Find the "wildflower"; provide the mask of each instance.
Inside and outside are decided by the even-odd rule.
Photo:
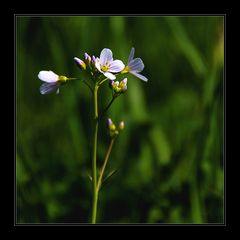
[[[70,79],[65,76],[60,76],[55,73],[51,71],[40,71],[38,75],[38,78],[43,81],[45,82],[40,87],[40,92],[41,94],[45,94],[50,93],[56,91],[57,95],[59,92],[59,87],[60,85],[65,83],[66,81]]]
[[[113,80],[109,80],[109,85],[112,90],[113,88],[113,91],[117,94],[121,93],[125,93],[127,89],[127,78],[124,78],[119,84],[119,81],[115,81],[115,83]]]
[[[140,74],[139,74],[144,68],[144,64],[141,58],[137,58],[133,59],[134,57],[135,50],[136,49],[132,48],[130,53],[127,66],[125,67],[121,73],[128,73],[128,72],[132,74],[142,80],[147,82],[149,80],[146,77]]]
[[[98,70],[99,72],[103,73],[105,77],[109,78],[111,80],[115,80],[116,78],[116,77],[113,73],[121,72],[124,68],[125,66],[121,60],[113,60],[113,55],[111,50],[106,48],[105,48],[101,51],[100,58],[95,58],[95,66]]]

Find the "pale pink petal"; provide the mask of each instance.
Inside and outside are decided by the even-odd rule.
[[[54,82],[50,83],[46,82],[47,83],[43,83],[40,87],[40,93],[42,94],[46,94],[56,91],[58,91],[59,85],[59,83]]]
[[[40,71],[38,75],[38,78],[43,81],[50,83],[53,82],[57,82],[58,80],[58,75],[51,71]]]
[[[101,66],[105,66],[106,64],[111,62],[113,61],[113,57],[112,57],[113,55],[111,50],[106,48],[105,48],[101,51],[100,58],[100,64]]]
[[[130,61],[132,61],[134,56],[135,50],[136,49],[132,48],[129,56],[128,63],[129,65]]]
[[[125,78],[120,82],[124,82],[122,83],[127,84],[127,78]]]
[[[111,80],[115,80],[116,78],[116,76],[109,72],[103,72],[103,73],[105,76],[106,77]]]
[[[103,71],[101,69],[100,63],[98,59],[96,59],[95,64],[96,69],[97,68],[99,72],[103,73]]]
[[[74,59],[75,63],[81,66],[84,62],[80,59],[76,57],[74,57]]]
[[[138,73],[134,72],[129,72],[132,74],[142,80],[146,82],[149,80],[144,76]]]
[[[111,72],[118,72],[122,71],[125,67],[125,66],[121,60],[114,60],[109,66],[109,67],[108,71]]]
[[[131,71],[137,72],[137,73],[142,71],[144,69],[144,65],[142,60],[140,58],[136,58],[132,60],[128,65],[128,67],[130,68],[130,72]]]

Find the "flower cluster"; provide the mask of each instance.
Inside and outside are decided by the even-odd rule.
[[[146,77],[140,74],[144,67],[143,61],[139,58],[134,58],[135,49],[133,47],[130,53],[127,65],[125,65],[122,61],[117,59],[115,61],[113,58],[113,54],[111,50],[105,47],[101,52],[99,57],[91,56],[85,52],[83,61],[79,57],[74,57],[74,61],[81,70],[88,72],[93,80],[98,81],[99,85],[109,79],[109,86],[113,91],[116,96],[127,91],[127,77],[120,81],[115,81],[118,75],[121,75],[129,73],[135,76],[144,81],[149,81]],[[51,71],[40,71],[38,75],[39,80],[46,82],[41,85],[40,90],[41,94],[45,94],[50,93],[55,91],[59,94],[59,87],[66,83],[68,80],[72,80],[77,78],[69,78],[65,76],[60,76],[55,73]]]
[[[124,78],[121,82],[117,81],[109,80],[109,85],[110,87],[113,91],[116,97],[118,94],[125,93],[127,89],[127,78]]]

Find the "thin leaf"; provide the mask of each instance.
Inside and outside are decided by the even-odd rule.
[[[92,180],[92,176],[88,174],[88,176],[90,180],[91,182]]]
[[[108,179],[114,175],[118,170],[114,170],[110,171],[108,175],[103,179],[102,184]]]

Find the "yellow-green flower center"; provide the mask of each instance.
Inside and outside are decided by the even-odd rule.
[[[104,72],[107,72],[108,68],[109,70],[109,65],[103,65],[105,66],[101,66],[101,70]]]

